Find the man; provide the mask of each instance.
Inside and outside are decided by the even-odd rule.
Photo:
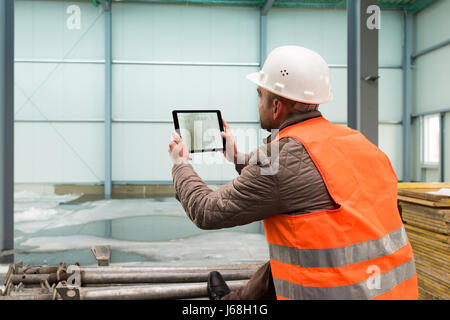
[[[263,220],[270,253],[270,263],[263,266],[242,290],[223,296],[229,291],[218,273],[211,274],[210,285],[212,296],[236,299],[262,299],[274,297],[281,299],[417,299],[417,279],[412,251],[397,210],[397,178],[386,155],[357,131],[327,122],[317,109],[319,105],[333,100],[328,65],[316,52],[297,46],[278,47],[270,53],[261,71],[248,75],[247,78],[257,84],[260,101],[258,105],[262,129],[280,129],[267,138],[266,144],[247,156],[238,153],[229,127],[225,123],[227,149],[226,158],[235,162],[240,176],[216,191],[209,189],[188,162],[189,156],[186,146],[177,134],[169,145],[169,152],[174,162],[172,173],[177,197],[191,220],[201,229],[221,229]]]

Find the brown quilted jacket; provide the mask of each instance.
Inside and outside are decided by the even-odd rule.
[[[259,152],[270,156],[270,146],[264,145],[256,149],[247,156],[245,165],[236,165],[236,169],[240,175],[219,189],[214,191],[209,188],[197,174],[190,164],[179,164],[173,166],[172,173],[176,195],[190,219],[201,229],[218,229],[232,227],[246,224],[266,218],[272,215],[281,213],[295,215],[336,208],[335,204],[328,192],[321,176],[307,152],[301,143],[291,138],[280,139],[279,146],[279,165],[276,174],[268,175],[261,172],[269,166]],[[292,114],[280,125],[280,130],[290,125],[322,115],[318,110],[313,112]],[[270,143],[271,135],[265,140],[265,144]]]

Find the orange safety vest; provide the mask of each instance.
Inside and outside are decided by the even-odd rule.
[[[269,244],[271,270],[278,299],[418,299],[417,278],[412,248],[407,238],[397,207],[397,178],[386,155],[357,131],[344,126],[333,124],[321,116],[284,128],[272,143],[287,137],[297,139],[304,146],[320,173],[330,195],[339,206],[337,209],[295,215],[289,214],[276,214],[264,220],[265,233]]]

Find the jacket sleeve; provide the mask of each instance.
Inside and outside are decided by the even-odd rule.
[[[222,187],[214,191],[207,186],[194,170],[190,164],[178,164],[173,167],[172,172],[176,196],[182,205],[188,216],[194,223],[197,226],[202,229],[218,229],[231,227],[246,224],[263,219],[271,215],[278,213],[279,206],[278,187],[277,175],[261,175],[261,165],[257,164],[249,164],[242,169],[241,175]]]
[[[249,155],[247,154],[242,154],[242,158],[236,161],[235,166],[235,170],[239,173],[237,174],[241,174],[242,170],[248,165],[249,161]]]

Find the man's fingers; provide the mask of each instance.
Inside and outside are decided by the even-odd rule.
[[[169,151],[171,151],[177,144],[177,143],[173,141],[169,143]]]
[[[230,129],[227,123],[224,119],[222,119],[224,126],[224,127],[226,130],[227,131]]]
[[[172,136],[175,142],[179,143],[181,140],[181,138],[176,131],[173,131],[172,134]]]

